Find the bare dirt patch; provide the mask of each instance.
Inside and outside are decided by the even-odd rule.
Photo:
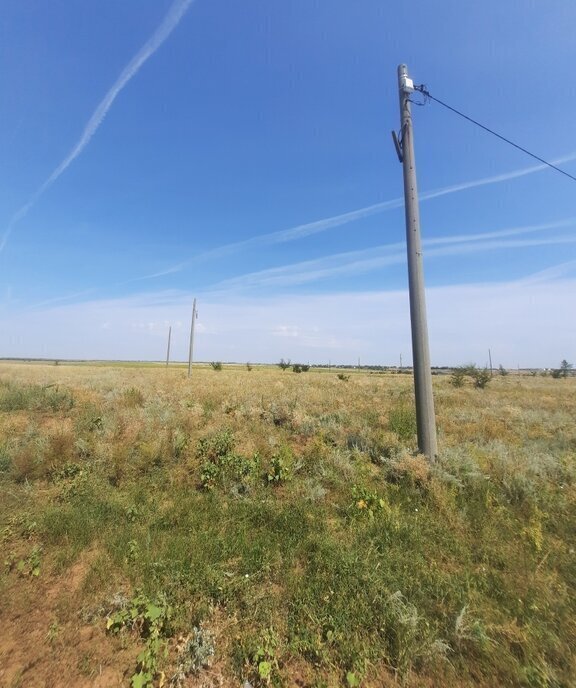
[[[124,648],[116,641],[106,635],[104,622],[85,623],[76,612],[80,591],[90,564],[89,555],[85,555],[66,572],[57,578],[40,578],[20,577],[14,572],[3,592],[0,613],[2,631],[0,638],[0,688],[16,688],[31,686],[42,688],[67,688],[74,686],[81,688],[100,688],[125,685],[125,670],[133,664],[134,649]]]

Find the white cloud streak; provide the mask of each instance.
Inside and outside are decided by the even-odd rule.
[[[360,250],[330,255],[325,257],[250,273],[222,281],[213,287],[220,290],[295,286],[329,278],[362,274],[391,265],[404,263],[406,259],[405,246],[404,242],[396,242]],[[423,244],[427,247],[426,258],[453,255],[461,255],[505,249],[560,244],[576,243],[576,236],[546,236],[534,239],[527,238],[515,239],[508,238],[544,231],[576,226],[576,218],[571,218],[556,222],[525,226],[469,235],[456,235],[425,240]]]
[[[16,224],[26,216],[29,211],[70,165],[84,150],[104,120],[116,98],[131,79],[135,76],[146,61],[154,54],[170,35],[179,23],[194,0],[176,0],[163,20],[151,37],[133,57],[101,101],[88,121],[80,138],[73,148],[28,201],[12,217],[0,241],[0,253],[3,250]]]
[[[398,197],[338,215],[307,223],[287,229],[259,235],[245,240],[229,243],[202,253],[185,262],[180,263],[165,271],[137,279],[149,279],[174,272],[178,272],[196,263],[209,259],[219,258],[235,254],[243,250],[265,245],[272,245],[301,239],[387,211],[403,207],[404,203],[404,197]],[[451,185],[421,193],[419,197],[420,202],[484,186],[500,183],[547,170],[549,166],[540,164],[515,170],[509,172]],[[551,162],[556,165],[576,160],[576,153],[570,153]]]

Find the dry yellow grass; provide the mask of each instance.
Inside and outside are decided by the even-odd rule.
[[[191,633],[190,623],[204,623],[217,640],[215,664],[201,675],[205,685],[268,685],[258,674],[258,651],[271,664],[275,685],[345,685],[349,672],[366,685],[387,685],[400,675],[407,685],[486,686],[498,685],[566,686],[575,669],[568,649],[576,642],[574,531],[576,513],[576,380],[512,375],[495,377],[484,390],[452,387],[449,376],[434,376],[440,456],[433,467],[417,453],[411,376],[347,370],[348,381],[325,369],[298,374],[272,366],[225,366],[221,372],[199,364],[188,379],[185,367],[152,365],[29,364],[2,362],[0,366],[0,513],[6,560],[0,587],[11,603],[0,610],[0,621],[7,631],[0,685],[66,685],[58,678],[64,671],[69,685],[100,685],[95,666],[104,662],[107,685],[115,685],[145,639],[124,633],[122,640],[104,635],[105,617],[115,609],[110,600],[142,591],[148,601],[169,600],[176,611],[163,670],[169,674],[177,662],[176,637]],[[24,652],[14,644],[21,618],[34,620]],[[73,596],[64,604],[69,579],[74,581]],[[84,658],[74,666],[74,646]]]

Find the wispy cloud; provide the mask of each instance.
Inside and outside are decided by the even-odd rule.
[[[278,244],[305,238],[320,233],[390,210],[402,207],[405,201],[402,196],[341,214],[303,224],[284,230],[277,231],[255,236],[248,239],[223,245],[197,255],[185,262],[178,264],[164,272],[139,279],[147,279],[171,272],[178,272],[193,264],[210,259],[219,258],[235,254],[243,250],[260,246]],[[459,183],[424,192],[418,197],[421,202],[480,187],[500,183],[543,171],[548,169],[547,165],[540,164],[478,179]],[[572,153],[552,161],[556,165],[566,162],[576,160],[576,153]]]
[[[295,263],[246,274],[222,281],[215,285],[215,289],[233,289],[295,286],[330,278],[363,274],[391,265],[404,263],[406,259],[404,242],[396,242],[366,249],[336,254],[317,259]],[[576,243],[576,236],[546,236],[539,238],[510,238],[545,231],[576,226],[576,217],[556,222],[510,228],[496,231],[466,235],[455,235],[424,240],[427,258],[454,255],[463,255],[481,252],[524,247]]]
[[[570,260],[534,273],[526,277],[518,282],[524,285],[529,285],[558,280],[566,276],[576,272],[576,260]]]
[[[95,293],[97,289],[93,288],[83,290],[74,292],[67,295],[62,296],[44,300],[30,305],[26,310],[44,307],[44,306],[57,304],[72,300],[76,300],[80,297]]]
[[[69,166],[82,152],[88,144],[102,123],[116,98],[126,85],[138,72],[142,66],[158,49],[162,45],[179,23],[194,0],[176,0],[163,20],[151,37],[133,57],[101,101],[88,121],[80,138],[73,148],[27,202],[12,217],[0,241],[0,253],[3,249],[9,237],[17,223],[26,216],[29,211],[54,182],[60,177]]]
[[[197,294],[202,305],[196,350],[196,360],[274,362],[283,357],[296,361],[353,363],[360,357],[363,363],[395,364],[401,352],[405,365],[409,365],[410,331],[407,290],[396,289],[389,291],[345,292],[317,294],[271,294],[266,291],[243,297],[218,292]],[[543,281],[518,280],[434,287],[427,291],[432,365],[454,365],[473,360],[483,366],[490,346],[496,364],[511,366],[557,366],[576,341],[576,320],[565,316],[573,310],[576,276],[558,278],[558,273]],[[163,359],[168,326],[172,323],[172,358],[187,361],[191,294],[180,292],[159,292],[121,298],[54,306],[27,312],[20,310],[7,314],[0,329],[0,348],[5,356],[95,359]],[[345,313],[346,327],[341,325]]]

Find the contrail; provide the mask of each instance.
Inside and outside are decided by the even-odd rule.
[[[7,228],[0,241],[0,252],[2,251],[14,227],[30,210],[44,193],[63,173],[69,166],[83,151],[102,123],[117,96],[131,79],[136,75],[142,66],[158,49],[165,41],[176,27],[194,0],[176,0],[173,4],[162,22],[151,37],[129,62],[113,85],[99,104],[87,123],[79,140],[69,153],[28,201],[12,217]]]
[[[221,257],[235,253],[243,249],[255,246],[282,243],[299,239],[316,234],[386,211],[402,207],[404,203],[404,197],[399,197],[338,215],[296,226],[292,228],[260,235],[244,240],[227,244],[200,254],[186,262],[174,267],[181,269],[196,262],[210,258]],[[539,164],[509,172],[447,186],[421,193],[419,200],[424,201],[459,192],[518,178],[548,169],[546,165]],[[552,161],[556,164],[576,160],[576,152]]]
[[[405,242],[395,242],[369,248],[329,255],[324,257],[262,270],[226,279],[212,286],[213,289],[272,286],[286,286],[310,282],[329,277],[369,272],[389,265],[406,262]],[[427,239],[423,241],[427,256],[444,256],[471,253],[495,249],[576,242],[576,237],[566,236],[557,236],[538,239],[509,239],[511,237],[576,226],[576,217],[554,222],[530,225],[468,235],[456,235]]]

